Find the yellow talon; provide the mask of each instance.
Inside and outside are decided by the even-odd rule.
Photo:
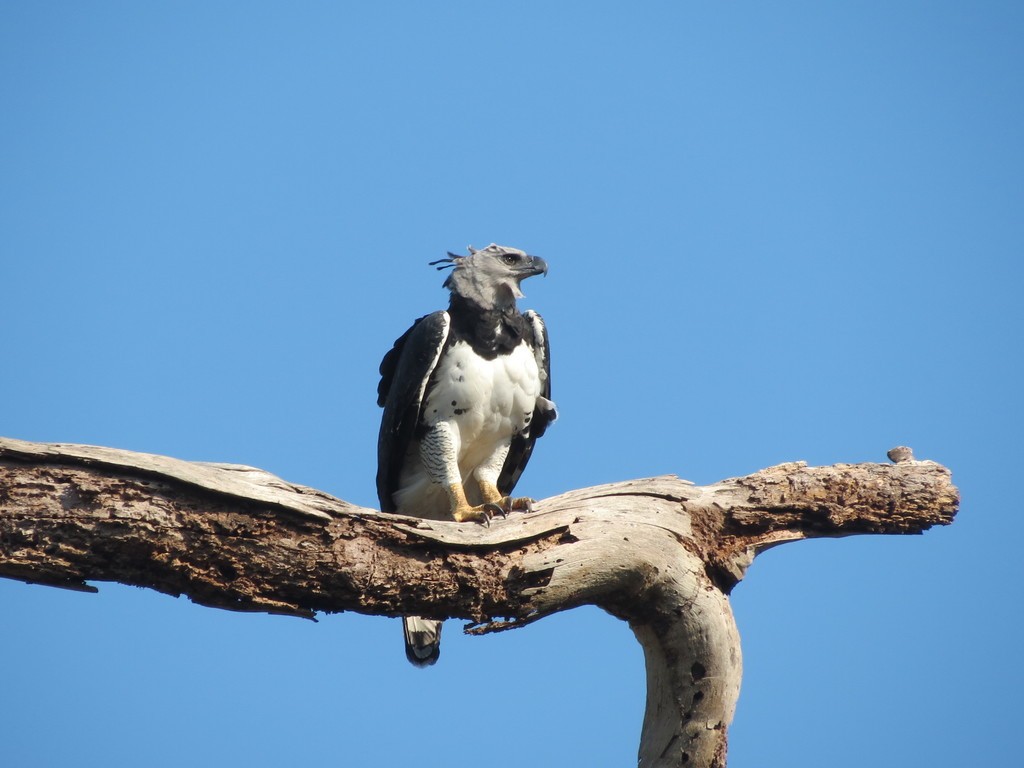
[[[534,499],[527,497],[517,497],[503,496],[496,486],[490,483],[481,481],[479,484],[481,495],[485,502],[501,510],[503,516],[513,511],[521,511],[532,512]]]
[[[526,497],[515,497],[503,496],[493,485],[481,483],[480,488],[484,503],[476,506],[470,505],[466,498],[464,489],[461,484],[454,484],[448,487],[452,517],[457,522],[473,521],[488,525],[492,516],[499,515],[504,518],[512,511],[533,512],[533,499]]]
[[[493,504],[487,503],[477,506],[473,506],[468,503],[462,484],[454,484],[448,487],[453,519],[457,522],[464,522],[471,521],[489,525],[490,519],[494,515]]]

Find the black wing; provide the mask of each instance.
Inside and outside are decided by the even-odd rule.
[[[378,440],[378,458],[377,489],[382,512],[397,511],[391,495],[397,486],[405,454],[414,435],[430,380],[448,338],[450,322],[447,312],[439,311],[418,319],[409,330],[398,339],[383,359],[380,366],[381,380],[378,387],[378,404],[384,408]]]
[[[557,413],[551,400],[550,349],[546,328],[541,316],[529,309],[524,315],[527,322],[527,329],[543,379],[540,398],[539,398],[528,429],[512,439],[511,446],[497,483],[499,491],[506,496],[510,495],[530,459],[536,440],[544,434],[549,424],[557,418]]]

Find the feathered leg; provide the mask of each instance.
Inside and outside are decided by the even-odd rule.
[[[430,479],[447,490],[453,519],[458,522],[474,521],[488,524],[495,511],[502,512],[492,504],[486,503],[476,506],[470,504],[467,499],[458,465],[458,437],[447,422],[439,422],[427,431],[420,443],[420,455],[425,469]]]

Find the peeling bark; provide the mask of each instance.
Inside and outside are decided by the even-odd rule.
[[[889,452],[896,464],[843,464],[817,468],[794,462],[702,487],[670,476],[630,481],[574,491],[538,502],[534,513],[494,521],[490,527],[407,518],[362,508],[247,466],[197,463],[107,448],[0,440],[0,577],[92,591],[87,582],[112,581],[150,588],[213,607],[311,617],[320,611],[469,619],[472,634],[510,629],[581,604],[595,604],[629,623],[645,651],[648,702],[639,747],[643,768],[724,767],[728,732],[742,679],[740,643],[727,596],[758,552],[785,541],[866,533],[917,533],[952,520],[960,501],[947,469],[933,462],[915,461],[907,448]]]

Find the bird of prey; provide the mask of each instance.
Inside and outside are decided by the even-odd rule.
[[[530,509],[530,499],[510,496],[538,440],[557,415],[550,397],[550,359],[547,333],[541,317],[533,311],[519,312],[516,305],[522,279],[547,272],[546,261],[517,249],[493,244],[479,251],[469,247],[469,256],[452,255],[431,263],[439,269],[452,268],[443,286],[450,290],[449,308],[417,319],[381,361],[377,403],[384,408],[379,436],[377,485],[381,511],[435,519],[487,523],[493,515]],[[407,658],[418,667],[434,664],[439,656],[441,622],[417,617],[403,618]]]

